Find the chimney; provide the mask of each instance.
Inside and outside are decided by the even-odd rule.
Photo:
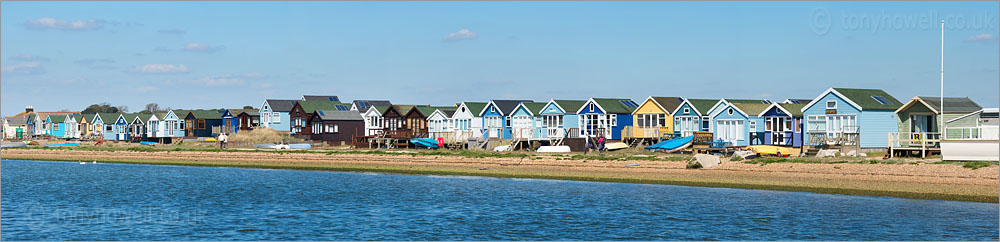
[[[26,114],[27,113],[31,113],[35,111],[34,110],[32,106],[31,105],[27,105],[25,109]]]

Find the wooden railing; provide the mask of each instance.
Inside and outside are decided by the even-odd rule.
[[[629,126],[625,126],[622,131],[622,138],[655,138],[668,137],[673,136],[673,132],[666,127],[645,127]]]
[[[897,148],[906,147],[926,149],[927,148],[935,148],[940,147],[940,133],[932,132],[890,132],[888,135],[888,147],[893,147]]]

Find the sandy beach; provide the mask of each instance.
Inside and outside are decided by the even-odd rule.
[[[953,164],[930,164],[926,163],[884,164],[840,163],[828,164],[806,163],[774,163],[762,165],[724,159],[723,165],[701,169],[685,169],[687,161],[639,160],[584,160],[561,156],[538,155],[521,158],[474,157],[448,155],[367,153],[349,152],[252,152],[180,151],[104,151],[61,149],[5,149],[2,154],[4,159],[79,161],[173,165],[345,171],[387,172],[391,173],[536,178],[719,187],[741,188],[840,194],[885,196],[927,199],[988,202],[998,202],[998,166],[971,169]]]

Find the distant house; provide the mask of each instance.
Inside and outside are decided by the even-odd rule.
[[[77,121],[77,125],[79,132],[80,138],[85,138],[90,139],[94,137],[93,125],[91,125],[92,119],[93,121],[94,114],[79,114],[75,116]]]
[[[541,136],[547,138],[576,137],[580,136],[579,121],[576,111],[580,109],[588,100],[557,100],[553,99],[546,103],[541,112],[541,129],[543,129]]]
[[[150,115],[146,123],[146,137],[150,140],[155,140],[162,143],[171,143],[174,138],[184,137],[183,120],[182,122],[174,111],[175,110],[169,110],[166,112],[158,112]]]
[[[944,112],[942,112],[941,97],[918,96],[913,98],[896,110],[897,122],[897,133],[890,136],[894,139],[911,140],[931,139],[936,140],[941,139],[942,131],[942,127],[941,122],[951,120],[974,112],[981,111],[982,107],[967,97],[944,97]],[[919,142],[898,142],[892,142],[895,147],[921,146]],[[930,143],[930,147],[938,147],[938,143]]]
[[[456,140],[467,140],[473,137],[483,137],[483,122],[481,112],[487,105],[489,103],[483,102],[463,102],[459,104],[451,118],[452,122],[454,123],[453,130],[455,133]]]
[[[802,147],[804,134],[802,123],[803,115],[801,110],[806,104],[783,103],[773,103],[757,116],[764,120],[764,144],[772,145],[798,147]]]
[[[631,126],[633,122],[632,114],[639,105],[630,99],[610,98],[591,98],[576,112],[579,116],[579,121],[581,129],[581,135],[596,137],[603,137],[608,139],[619,140],[621,139],[622,130],[627,126]]]
[[[684,100],[679,97],[656,97],[650,96],[632,113],[633,119],[632,126],[625,129],[623,137],[627,139],[647,139],[673,136],[674,132],[674,125],[672,113]]]
[[[353,111],[363,112],[367,112],[371,106],[381,106],[386,107],[392,105],[390,101],[386,100],[354,100],[351,104],[350,110]]]
[[[117,140],[117,135],[115,125],[118,119],[121,114],[117,113],[95,113],[93,117],[90,122],[91,126],[94,131],[94,139],[113,140]]]
[[[364,120],[359,112],[347,110],[316,110],[310,118],[310,136],[312,140],[322,141],[332,145],[336,145],[349,144],[353,141],[354,137],[363,133],[365,129]]]
[[[512,135],[511,130],[511,122],[510,115],[519,104],[523,102],[534,102],[531,100],[491,100],[483,110],[481,110],[479,114],[483,119],[484,137],[489,138],[493,138],[510,139]]]
[[[340,100],[338,96],[326,95],[303,95],[301,101],[315,101],[336,102],[340,103]]]
[[[897,118],[895,111],[903,104],[883,90],[874,89],[829,88],[801,109],[805,117],[806,137],[807,145],[815,145],[835,143],[839,140],[847,140],[841,145],[858,145],[862,148],[881,149],[888,148],[888,133],[898,131]],[[854,140],[859,140],[860,144],[856,144]]]
[[[65,121],[68,115],[48,115],[45,122],[49,128],[47,134],[54,137],[63,138],[66,133],[66,126]]]
[[[28,116],[23,116],[19,117],[5,117],[3,120],[3,135],[4,139],[25,139],[30,138],[31,131],[28,125]]]
[[[122,113],[118,113],[112,120],[113,128],[112,135],[113,133],[113,138],[108,140],[122,141],[126,141],[130,139],[130,121],[126,117],[126,115]]]
[[[311,126],[308,122],[315,111],[320,110],[349,111],[349,107],[337,101],[298,101],[293,106],[289,113],[289,116],[291,120],[291,135],[307,136],[311,134],[310,130]]]
[[[298,100],[288,100],[266,99],[259,110],[261,126],[271,128],[280,131],[290,131],[291,129],[289,115],[291,109]]]
[[[401,138],[409,138],[413,136],[413,131],[406,128],[406,120],[404,115],[417,105],[393,105],[386,108],[382,114],[383,122],[382,126],[384,135]]]
[[[188,137],[212,137],[217,136],[219,131],[223,125],[222,114],[225,110],[213,109],[200,109],[196,110],[189,110],[185,117],[185,135]]]
[[[128,131],[127,140],[132,141],[141,141],[145,140],[149,137],[147,131],[146,121],[148,121],[153,114],[134,113],[122,114],[128,122]]]

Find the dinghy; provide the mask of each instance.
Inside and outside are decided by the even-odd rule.
[[[628,146],[627,144],[619,142],[615,143],[609,143],[605,145],[605,148],[609,151],[617,150],[627,148]]]
[[[508,150],[510,147],[510,145],[500,145],[502,146],[498,146],[493,149],[494,152],[499,152]]]
[[[537,152],[548,153],[560,153],[571,152],[571,150],[569,146],[542,146],[537,149]]]
[[[311,144],[302,143],[300,144],[289,144],[287,145],[288,149],[310,149],[312,148]]]
[[[22,142],[5,142],[0,145],[0,148],[10,148],[21,147],[25,147],[28,145]]]
[[[414,138],[409,141],[418,147],[430,148],[437,149],[435,148],[440,148],[437,143],[438,142],[433,139],[427,138]]]
[[[693,140],[694,136],[688,136],[686,137],[682,137],[664,141],[645,147],[645,149],[652,151],[656,151],[661,150],[670,153],[685,149],[690,146]]]
[[[62,143],[60,144],[52,144],[44,145],[44,147],[77,147],[80,145],[73,143]]]

